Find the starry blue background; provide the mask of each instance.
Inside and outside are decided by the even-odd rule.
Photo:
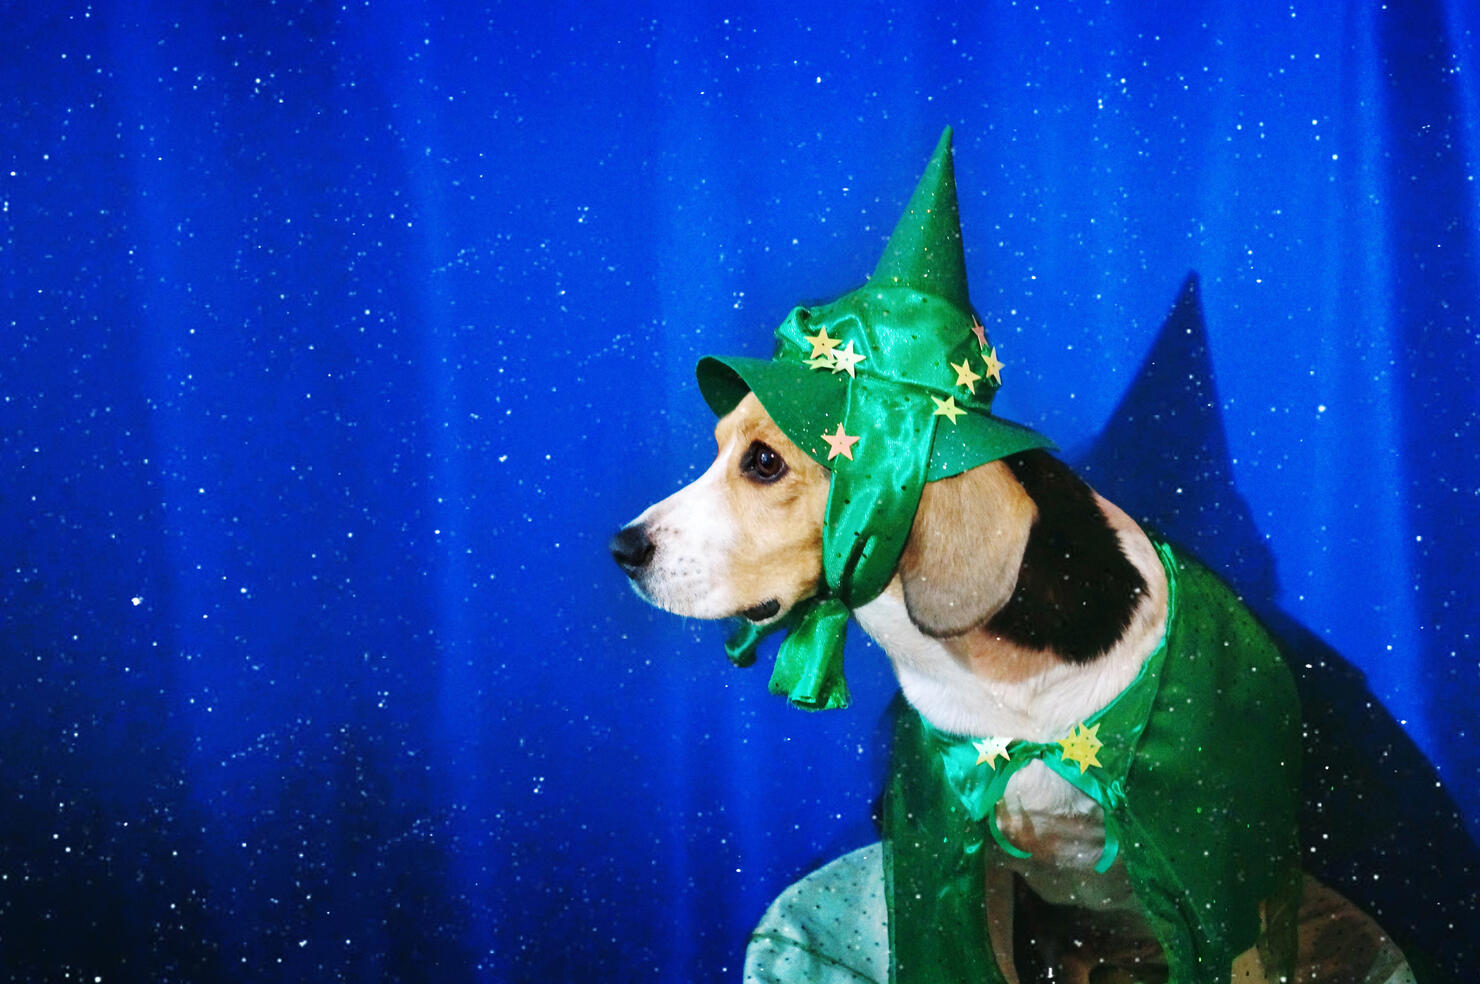
[[[708,463],[712,422],[691,380],[701,353],[768,353],[770,330],[794,302],[834,297],[867,276],[943,125],[952,124],[973,298],[1007,366],[998,411],[1045,431],[1114,499],[1219,565],[1290,645],[1312,716],[1311,865],[1377,913],[1436,979],[1458,979],[1476,950],[1477,712],[1480,360],[1480,15],[1464,0],[1375,3],[819,3],[6,3],[0,129],[0,968],[14,981],[735,980],[746,934],[771,897],[806,869],[870,838],[891,675],[865,639],[850,642],[852,710],[808,716],[765,695],[765,671],[727,666],[721,626],[681,621],[643,606],[604,553],[609,533]]]

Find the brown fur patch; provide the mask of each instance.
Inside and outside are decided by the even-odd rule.
[[[927,484],[898,569],[910,618],[925,634],[938,638],[959,635],[987,621],[1012,595],[1035,513],[1034,503],[1003,463],[994,461],[966,472]]]
[[[784,611],[816,592],[822,573],[822,529],[831,474],[788,439],[761,406],[754,394],[749,394],[716,426],[716,439],[721,454],[728,455],[723,486],[726,506],[735,520],[737,539],[730,552],[730,574],[738,594],[759,603],[775,597]],[[761,483],[747,477],[740,466],[748,447],[758,440],[775,450],[787,464],[787,472],[775,482]]]
[[[1002,461],[993,461],[958,475],[927,484],[891,590],[899,591],[915,628],[936,639],[976,675],[1006,683],[1020,682],[1039,675],[1055,661],[1049,653],[1017,646],[984,627],[1015,590],[1028,538],[1037,514],[1036,505]]]

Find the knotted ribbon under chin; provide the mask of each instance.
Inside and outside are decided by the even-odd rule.
[[[779,648],[769,686],[770,693],[787,697],[795,706],[809,710],[839,709],[849,706],[850,697],[843,671],[844,642],[850,610],[834,597],[814,597],[798,604],[779,620],[765,625],[743,623],[726,642],[726,652],[732,662],[741,667],[753,665],[760,640],[783,628],[789,632]]]
[[[1105,846],[1095,870],[1104,874],[1114,862],[1120,849],[1118,809],[1126,800],[1120,779],[1105,781],[1102,767],[1091,766],[1082,772],[1079,765],[1063,759],[1063,750],[1058,742],[1036,742],[1018,739],[1006,744],[1006,761],[989,763],[978,761],[983,755],[975,741],[942,732],[923,722],[928,735],[942,757],[946,778],[970,816],[977,821],[984,821],[993,839],[1003,851],[1016,858],[1029,858],[1032,854],[1013,845],[999,827],[996,809],[1012,776],[1031,762],[1040,761],[1099,805],[1104,812]],[[969,854],[980,848],[980,843],[966,846]]]

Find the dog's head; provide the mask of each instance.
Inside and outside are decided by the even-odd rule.
[[[831,473],[790,441],[751,393],[719,421],[716,430],[717,458],[701,478],[651,507],[612,539],[610,549],[642,597],[672,613],[699,618],[744,617],[756,622],[772,622],[817,592],[822,575],[822,534]],[[926,484],[891,589],[901,592],[913,623],[934,637],[960,634],[982,623],[1005,604],[1015,585],[1035,513],[1033,502],[1003,463],[995,461],[955,476]]]
[[[645,599],[678,614],[707,618],[743,617],[758,623],[775,622],[826,586],[829,598],[800,612],[799,637],[817,642],[810,652],[824,662],[841,647],[838,603],[860,613],[885,592],[901,596],[915,627],[934,638],[955,637],[993,619],[993,631],[1039,651],[1058,644],[1090,656],[1115,638],[1141,575],[1106,578],[1103,570],[1130,566],[1092,493],[1045,452],[1049,439],[990,412],[1003,367],[970,303],[947,128],[869,282],[832,302],[794,309],[778,328],[771,360],[708,357],[696,368],[699,387],[710,407],[722,416],[717,429],[718,458],[699,480],[647,510],[611,540],[611,551]],[[1124,594],[1102,632],[1083,632],[1084,615],[1106,608],[1087,594]]]
[[[821,573],[821,532],[830,474],[794,445],[764,411],[754,395],[748,396],[716,426],[717,456],[708,470],[693,483],[652,506],[611,540],[611,551],[642,597],[675,614],[704,618],[746,617],[754,621],[770,621],[816,592]]]

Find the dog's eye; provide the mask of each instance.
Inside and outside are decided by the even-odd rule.
[[[777,481],[787,470],[786,462],[779,453],[769,446],[759,441],[755,441],[749,446],[741,460],[740,466],[743,473],[755,480],[767,483]]]

